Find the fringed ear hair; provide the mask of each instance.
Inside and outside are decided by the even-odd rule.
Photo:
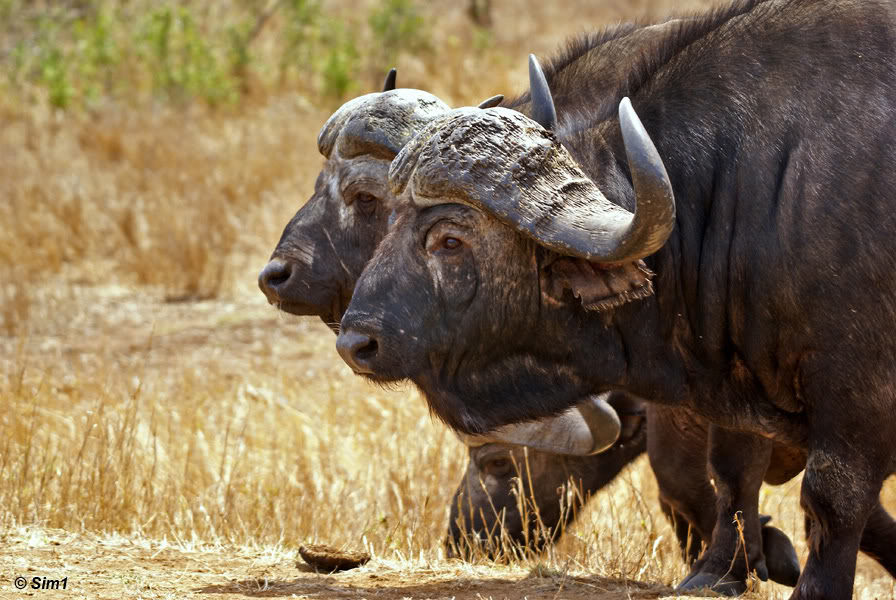
[[[550,279],[547,289],[551,296],[557,299],[561,298],[566,289],[571,290],[574,296],[580,299],[584,308],[590,311],[602,312],[629,302],[647,297],[654,293],[651,280],[654,275],[641,260],[617,265],[603,265],[572,257],[564,257],[555,261],[548,266]]]

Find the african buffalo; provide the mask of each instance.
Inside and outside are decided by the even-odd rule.
[[[716,522],[715,494],[706,466],[708,422],[686,411],[658,405],[649,405],[643,418],[638,415],[640,404],[621,394],[613,394],[609,402],[624,417],[621,440],[602,454],[587,457],[555,455],[502,444],[491,444],[471,448],[467,470],[456,491],[451,507],[449,549],[462,554],[479,549],[494,555],[508,550],[504,542],[511,541],[525,549],[538,550],[555,539],[577,515],[584,502],[610,482],[619,472],[647,449],[658,484],[662,511],[672,522],[685,562],[691,564],[697,559],[704,543],[709,544]],[[768,525],[769,517],[761,517],[763,551],[769,579],[793,587],[800,573],[798,558],[788,537],[781,531]],[[803,466],[794,467],[793,454],[780,447],[765,477],[767,483],[780,484],[792,478]],[[730,593],[743,592],[746,587],[743,581],[729,580],[721,589]],[[576,487],[575,494],[566,494],[568,481]]]
[[[394,90],[394,71],[381,94],[371,94],[347,103],[328,120],[319,137],[320,151],[327,159],[315,187],[315,194],[287,225],[271,260],[259,276],[259,285],[271,302],[294,314],[317,314],[334,329],[364,263],[385,233],[386,216],[398,205],[382,180],[390,160],[417,129],[449,108],[430,94],[413,90]],[[714,494],[708,484],[704,456],[705,439],[698,439],[692,449],[697,460],[685,471],[664,452],[651,455],[651,462],[661,486],[663,511],[674,518],[682,545],[687,542],[689,524],[692,528],[691,560],[711,534],[706,518],[714,516]],[[579,68],[582,61],[597,62],[608,76],[602,83],[609,86],[620,75],[621,55],[655,44],[662,32],[675,25],[677,21],[644,28],[621,26],[591,39],[592,47],[582,56],[571,51],[549,75],[559,78]],[[580,474],[591,492],[609,482],[627,462],[619,462],[622,455],[630,461],[643,451],[643,435],[635,445],[625,434],[608,454],[578,458],[530,453],[534,481],[563,483],[565,470],[550,470],[561,462]],[[478,516],[465,521],[464,535],[482,531],[500,510],[506,508],[505,531],[512,540],[526,542],[522,521],[514,516],[515,500],[511,502],[509,477],[496,478],[487,472],[483,473],[494,493],[490,499],[479,493],[468,493],[466,505]],[[789,540],[778,531],[766,526],[765,554],[771,554],[768,570],[773,580],[792,585],[799,571]],[[535,498],[547,530],[560,531],[560,510],[555,486],[539,486]],[[465,482],[477,482],[483,458],[520,453],[510,446],[492,444],[471,450]],[[569,452],[550,440],[510,434],[502,439],[533,445],[542,442],[541,449],[557,452]],[[672,440],[680,424],[653,420],[654,438]],[[761,547],[749,555],[753,564],[764,575]],[[529,97],[525,96],[510,103],[519,110],[529,111]],[[453,504],[452,530],[457,534],[458,503]],[[759,528],[758,512],[748,512],[745,521],[755,520]],[[732,589],[743,589],[742,581]]]
[[[612,91],[599,98],[572,95],[558,119],[546,85],[534,100],[530,118],[505,108],[461,109],[437,117],[404,147],[389,171],[393,192],[401,198],[395,222],[363,272],[341,324],[337,350],[355,371],[381,383],[409,378],[423,391],[433,412],[458,431],[477,435],[511,423],[555,416],[588,395],[613,390],[693,410],[710,421],[707,444],[720,509],[710,548],[682,587],[709,585],[732,567],[739,578],[746,576],[744,564],[730,565],[715,548],[732,546],[730,527],[722,527],[736,511],[748,510],[771,459],[771,439],[808,456],[800,499],[809,523],[810,555],[791,598],[851,598],[857,550],[866,550],[896,575],[896,526],[877,498],[896,456],[896,406],[890,365],[896,354],[893,258],[896,114],[896,7],[882,0],[744,0],[672,28],[652,52],[637,57]],[[759,527],[745,527],[747,547],[759,547]],[[602,74],[579,69],[583,89]]]
[[[365,95],[348,102],[328,119],[318,137],[319,151],[327,159],[315,185],[315,193],[287,225],[270,261],[259,274],[259,286],[271,303],[288,312],[299,315],[318,315],[334,332],[363,267],[384,235],[390,213],[396,208],[394,196],[387,191],[386,175],[390,162],[408,139],[427,122],[449,108],[438,99],[423,91],[407,89],[395,90],[395,69],[387,76],[383,92]],[[589,454],[607,448],[615,441],[619,428],[618,417],[601,397],[582,398],[582,406],[558,417],[538,423],[507,427],[493,431],[479,441],[495,441],[526,444],[544,451]],[[485,109],[503,100],[503,96],[494,96],[478,106]]]

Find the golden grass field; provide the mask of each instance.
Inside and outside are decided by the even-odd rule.
[[[557,547],[540,557],[505,563],[447,560],[443,548],[449,501],[465,465],[466,451],[441,424],[433,422],[416,391],[376,389],[354,376],[334,352],[334,336],[319,320],[282,315],[268,305],[254,282],[288,220],[309,195],[322,160],[316,149],[316,133],[332,109],[294,88],[255,91],[235,105],[215,109],[200,103],[110,101],[87,110],[57,110],[37,88],[30,96],[0,94],[0,523],[0,598],[209,598],[270,597],[329,598],[592,598],[604,600],[674,596],[671,587],[685,575],[672,530],[659,512],[654,479],[643,457],[597,497]],[[548,53],[571,33],[627,18],[698,8],[709,2],[574,0],[555,3],[494,0],[494,34],[486,61],[466,52],[467,23],[462,3],[449,9],[426,5],[438,27],[436,59],[399,62],[399,85],[426,87],[453,104],[469,104],[496,93],[524,90],[526,53]],[[373,561],[344,574],[318,574],[297,565],[297,547],[310,541],[369,551]],[[761,508],[790,536],[805,559],[798,480],[762,491]],[[876,563],[861,557],[855,596],[864,600],[896,598],[896,583]],[[15,590],[16,576],[68,578],[66,592]],[[765,583],[748,598],[787,598],[789,589]],[[896,512],[896,484],[885,484],[885,504]]]

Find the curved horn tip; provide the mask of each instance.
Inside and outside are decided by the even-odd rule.
[[[502,102],[504,98],[504,94],[499,94],[482,101],[477,107],[481,109],[485,109],[492,108],[498,105]]]
[[[629,97],[625,97],[619,102],[618,116],[626,151],[631,159],[635,151],[657,169],[657,175],[667,178],[666,172],[654,143],[647,132],[642,122],[633,107]]]
[[[662,159],[656,147],[633,108],[629,98],[625,97],[619,103],[619,122],[638,206],[636,215],[641,212],[650,213],[643,218],[639,218],[639,232],[645,244],[637,258],[651,254],[659,249],[671,233],[675,223],[675,209],[674,192]]]
[[[469,448],[476,448],[496,441],[485,435],[478,436],[476,435],[464,434],[454,430],[452,430],[455,435],[460,442]]]
[[[630,98],[626,96],[620,101],[618,109],[618,114],[620,125],[623,129],[624,133],[634,132],[647,137],[647,133],[640,119],[634,109],[631,102]]]
[[[393,67],[388,73],[384,81],[383,90],[381,91],[385,92],[393,90],[396,88],[396,83],[397,69]]]
[[[592,436],[593,444],[590,454],[596,454],[604,451],[611,447],[618,439],[621,432],[621,421],[616,411],[607,401],[607,394],[589,397],[586,401],[579,404],[576,408],[588,427]]]
[[[557,118],[556,111],[551,92],[542,68],[534,54],[529,54],[529,63],[530,92],[532,100],[532,119],[539,123],[543,127],[549,131],[553,131],[557,122]]]

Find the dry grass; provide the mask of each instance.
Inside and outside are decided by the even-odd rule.
[[[221,294],[237,266],[245,266],[245,256],[269,243],[278,224],[262,210],[278,206],[284,214],[299,204],[303,185],[318,167],[312,128],[283,126],[302,118],[317,123],[326,115],[306,109],[287,98],[271,98],[260,104],[247,104],[240,113],[217,113],[197,105],[185,110],[166,107],[136,112],[117,106],[95,115],[65,113],[44,107],[6,107],[0,139],[0,150],[5,158],[0,167],[5,202],[0,207],[0,219],[11,226],[0,229],[0,268],[10,271],[4,280],[45,284],[61,280],[160,287],[168,297],[208,298]],[[21,327],[20,308],[4,319],[6,328]],[[20,301],[28,291],[8,292]]]
[[[444,588],[446,596],[577,597],[612,588],[622,598],[630,580],[672,584],[684,575],[670,528],[657,510],[653,477],[642,459],[599,496],[558,546],[544,556],[511,564],[470,566],[444,561],[443,544],[450,498],[465,462],[465,451],[443,427],[432,422],[421,399],[409,391],[383,392],[352,376],[333,351],[333,336],[321,323],[279,316],[256,290],[254,280],[287,220],[307,197],[320,164],[314,137],[327,114],[297,93],[256,93],[237,106],[218,110],[199,105],[109,103],[91,112],[58,112],[42,97],[27,105],[8,97],[0,101],[0,400],[0,539],[20,558],[1,564],[5,576],[27,566],[55,564],[43,555],[58,545],[84,555],[154,557],[172,551],[184,560],[159,569],[217,569],[235,582],[203,593],[249,593],[263,563],[283,580],[299,543],[315,541],[369,550],[376,559],[356,577],[297,584],[274,593],[346,597],[371,574],[423,582],[415,589],[396,586],[394,594],[423,597]],[[564,3],[527,2],[523,10],[513,2],[494,0],[496,28],[485,56],[469,52],[472,34],[460,7],[439,13],[438,60],[422,57],[399,64],[400,84],[427,87],[456,105],[524,87],[526,52],[545,53],[584,23],[599,25],[633,14],[663,14],[667,3],[570,0]],[[804,551],[797,482],[763,492],[762,506]],[[894,597],[896,587],[880,568],[863,558],[860,568],[859,598]],[[136,576],[116,588],[152,597],[179,597],[178,592],[155,590]],[[784,597],[786,590],[764,585],[757,598]],[[212,564],[210,556],[229,554],[240,568]],[[889,508],[896,508],[892,481],[884,495]],[[479,589],[471,581],[507,582]]]

